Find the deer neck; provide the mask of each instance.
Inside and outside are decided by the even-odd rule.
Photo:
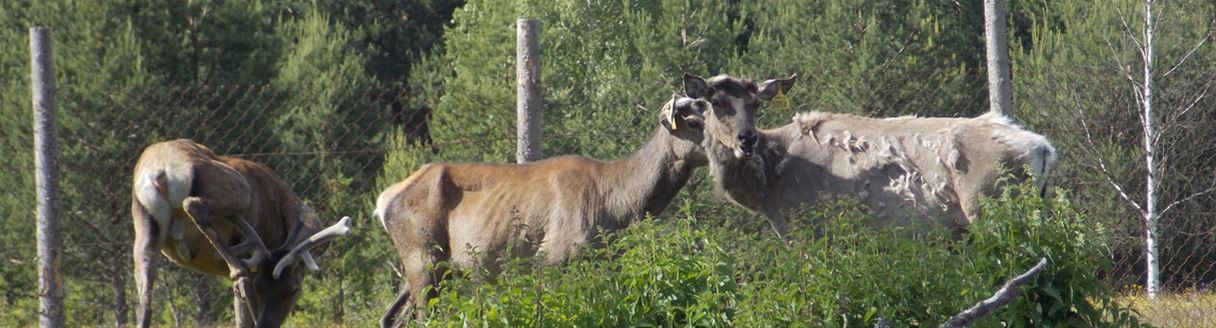
[[[608,163],[606,171],[610,173],[602,183],[609,220],[600,223],[603,228],[623,228],[648,215],[657,216],[669,205],[681,188],[685,185],[696,168],[708,164],[698,150],[696,144],[675,137],[662,128],[657,128],[648,141],[628,157]]]
[[[752,156],[745,158],[736,157],[733,150],[707,135],[704,145],[710,168],[710,175],[714,181],[715,188],[720,194],[724,194],[732,201],[753,210],[760,209],[769,195],[769,189],[777,177],[776,172],[772,169],[773,165],[781,160],[783,146],[784,142],[778,134],[767,131],[759,131],[759,139]]]

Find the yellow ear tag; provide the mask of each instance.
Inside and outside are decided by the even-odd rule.
[[[789,99],[784,92],[780,84],[778,84],[776,94],[772,97],[770,107],[775,108],[781,109],[788,108],[790,100]]]
[[[668,120],[672,130],[677,130],[677,125],[674,118],[676,114],[675,111],[675,103],[674,103],[676,99],[675,94],[673,94],[671,100],[665,104],[665,109],[668,113]]]

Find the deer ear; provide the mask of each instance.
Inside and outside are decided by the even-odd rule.
[[[688,97],[695,98],[704,98],[708,97],[711,90],[706,81],[700,77],[686,73],[685,73],[683,77],[685,92]]]
[[[712,107],[709,102],[704,100],[685,97],[679,97],[673,94],[672,99],[663,106],[663,110],[661,114],[661,125],[670,131],[674,132],[678,130],[683,131],[685,129],[697,131],[702,129],[705,121],[705,113]]]
[[[776,95],[779,93],[788,93],[795,83],[797,78],[797,74],[793,74],[788,79],[772,79],[761,82],[758,86],[759,90],[757,95],[761,99],[765,101],[771,100]]]
[[[676,103],[677,95],[673,93],[670,100],[665,103],[661,108],[660,122],[662,126],[672,131],[677,130],[677,126],[676,122],[679,115],[675,107]]]

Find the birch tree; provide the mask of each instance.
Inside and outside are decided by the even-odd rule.
[[[1101,157],[1097,158],[1108,183],[1125,203],[1143,219],[1146,274],[1145,289],[1148,297],[1155,298],[1160,290],[1160,220],[1179,206],[1216,190],[1216,177],[1198,177],[1213,180],[1204,188],[1194,188],[1191,192],[1166,199],[1163,195],[1163,181],[1167,180],[1169,162],[1175,153],[1185,151],[1184,144],[1170,142],[1167,133],[1180,124],[1179,120],[1204,100],[1211,89],[1206,87],[1186,101],[1174,106],[1159,106],[1156,96],[1163,91],[1158,88],[1158,80],[1169,76],[1185,66],[1195,53],[1205,47],[1212,34],[1212,28],[1163,72],[1158,70],[1155,48],[1160,18],[1158,12],[1163,5],[1162,0],[1143,0],[1140,22],[1129,22],[1128,15],[1121,13],[1120,18],[1125,35],[1130,41],[1139,63],[1135,64],[1123,61],[1114,42],[1109,43],[1114,58],[1118,61],[1118,69],[1130,88],[1136,104],[1142,143],[1141,159],[1144,167],[1144,183],[1141,197],[1136,197],[1134,192],[1115,179],[1110,166]],[[1088,144],[1095,143],[1091,126],[1085,119],[1085,115],[1080,115]]]

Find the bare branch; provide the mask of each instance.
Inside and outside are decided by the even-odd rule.
[[[1125,192],[1121,185],[1114,181],[1109,169],[1101,155],[1099,155],[1094,157],[1097,158],[1101,172],[1106,181],[1117,191],[1121,198],[1122,198],[1133,207],[1136,211],[1142,215],[1146,213],[1144,209]],[[1091,131],[1084,114],[1080,107],[1074,106],[1077,112],[1083,128],[1086,143],[1092,148],[1096,146],[1093,140]]]
[[[939,326],[940,328],[970,327],[979,319],[997,309],[1009,303],[1018,297],[1020,293],[1020,287],[1029,281],[1040,272],[1044,270],[1047,264],[1047,259],[1044,257],[1033,267],[1024,273],[1008,281],[992,296],[975,304],[974,306],[952,317],[946,322]]]
[[[1177,113],[1176,116],[1180,118],[1192,109],[1194,108],[1197,103],[1207,96],[1209,89],[1205,86],[1204,91],[1197,97],[1185,108]],[[1205,85],[1210,85],[1212,82],[1210,79]]]
[[[1109,38],[1105,39],[1107,44],[1108,48],[1111,53],[1111,57],[1115,59],[1117,65],[1116,70],[1126,79],[1132,84],[1134,88],[1140,88],[1140,84],[1136,80],[1131,74],[1130,67],[1125,64],[1116,48]]]
[[[1133,82],[1132,94],[1137,106],[1137,112],[1142,124],[1145,123],[1145,117],[1140,107],[1143,103],[1144,97],[1144,91],[1140,84]]]
[[[1126,18],[1126,16],[1120,8],[1116,7],[1117,12],[1118,11],[1121,24],[1124,29],[1127,36],[1136,44],[1138,52],[1139,52],[1142,58],[1146,58],[1145,47],[1139,39],[1135,37],[1136,33],[1134,33],[1128,24]]]
[[[1202,191],[1194,193],[1184,198],[1175,201],[1166,206],[1162,211],[1161,209],[1160,215],[1163,216],[1175,207],[1176,205],[1187,202],[1196,197],[1202,196],[1211,193],[1216,190],[1216,177],[1213,177],[1212,183],[1209,187]]]
[[[1159,142],[1161,138],[1163,138],[1177,125],[1179,121],[1203,99],[1208,95],[1210,85],[1213,83],[1210,79],[1205,84],[1203,88],[1203,92],[1198,96],[1186,107],[1179,111],[1169,114],[1165,119],[1167,124],[1162,124],[1156,135],[1154,137],[1152,141],[1155,143]]]
[[[1141,215],[1145,215],[1145,210],[1125,192],[1121,185],[1114,181],[1103,159],[1099,155],[1098,159],[1100,167],[1104,177],[1111,186],[1118,192],[1119,196],[1129,203],[1132,207],[1138,211]]]
[[[1170,75],[1172,73],[1189,59],[1189,57],[1199,49],[1213,34],[1213,30],[1209,29],[1208,33],[1202,38],[1198,41],[1196,45],[1185,54],[1183,58],[1182,58],[1170,68],[1167,72],[1162,75],[1163,78]]]

